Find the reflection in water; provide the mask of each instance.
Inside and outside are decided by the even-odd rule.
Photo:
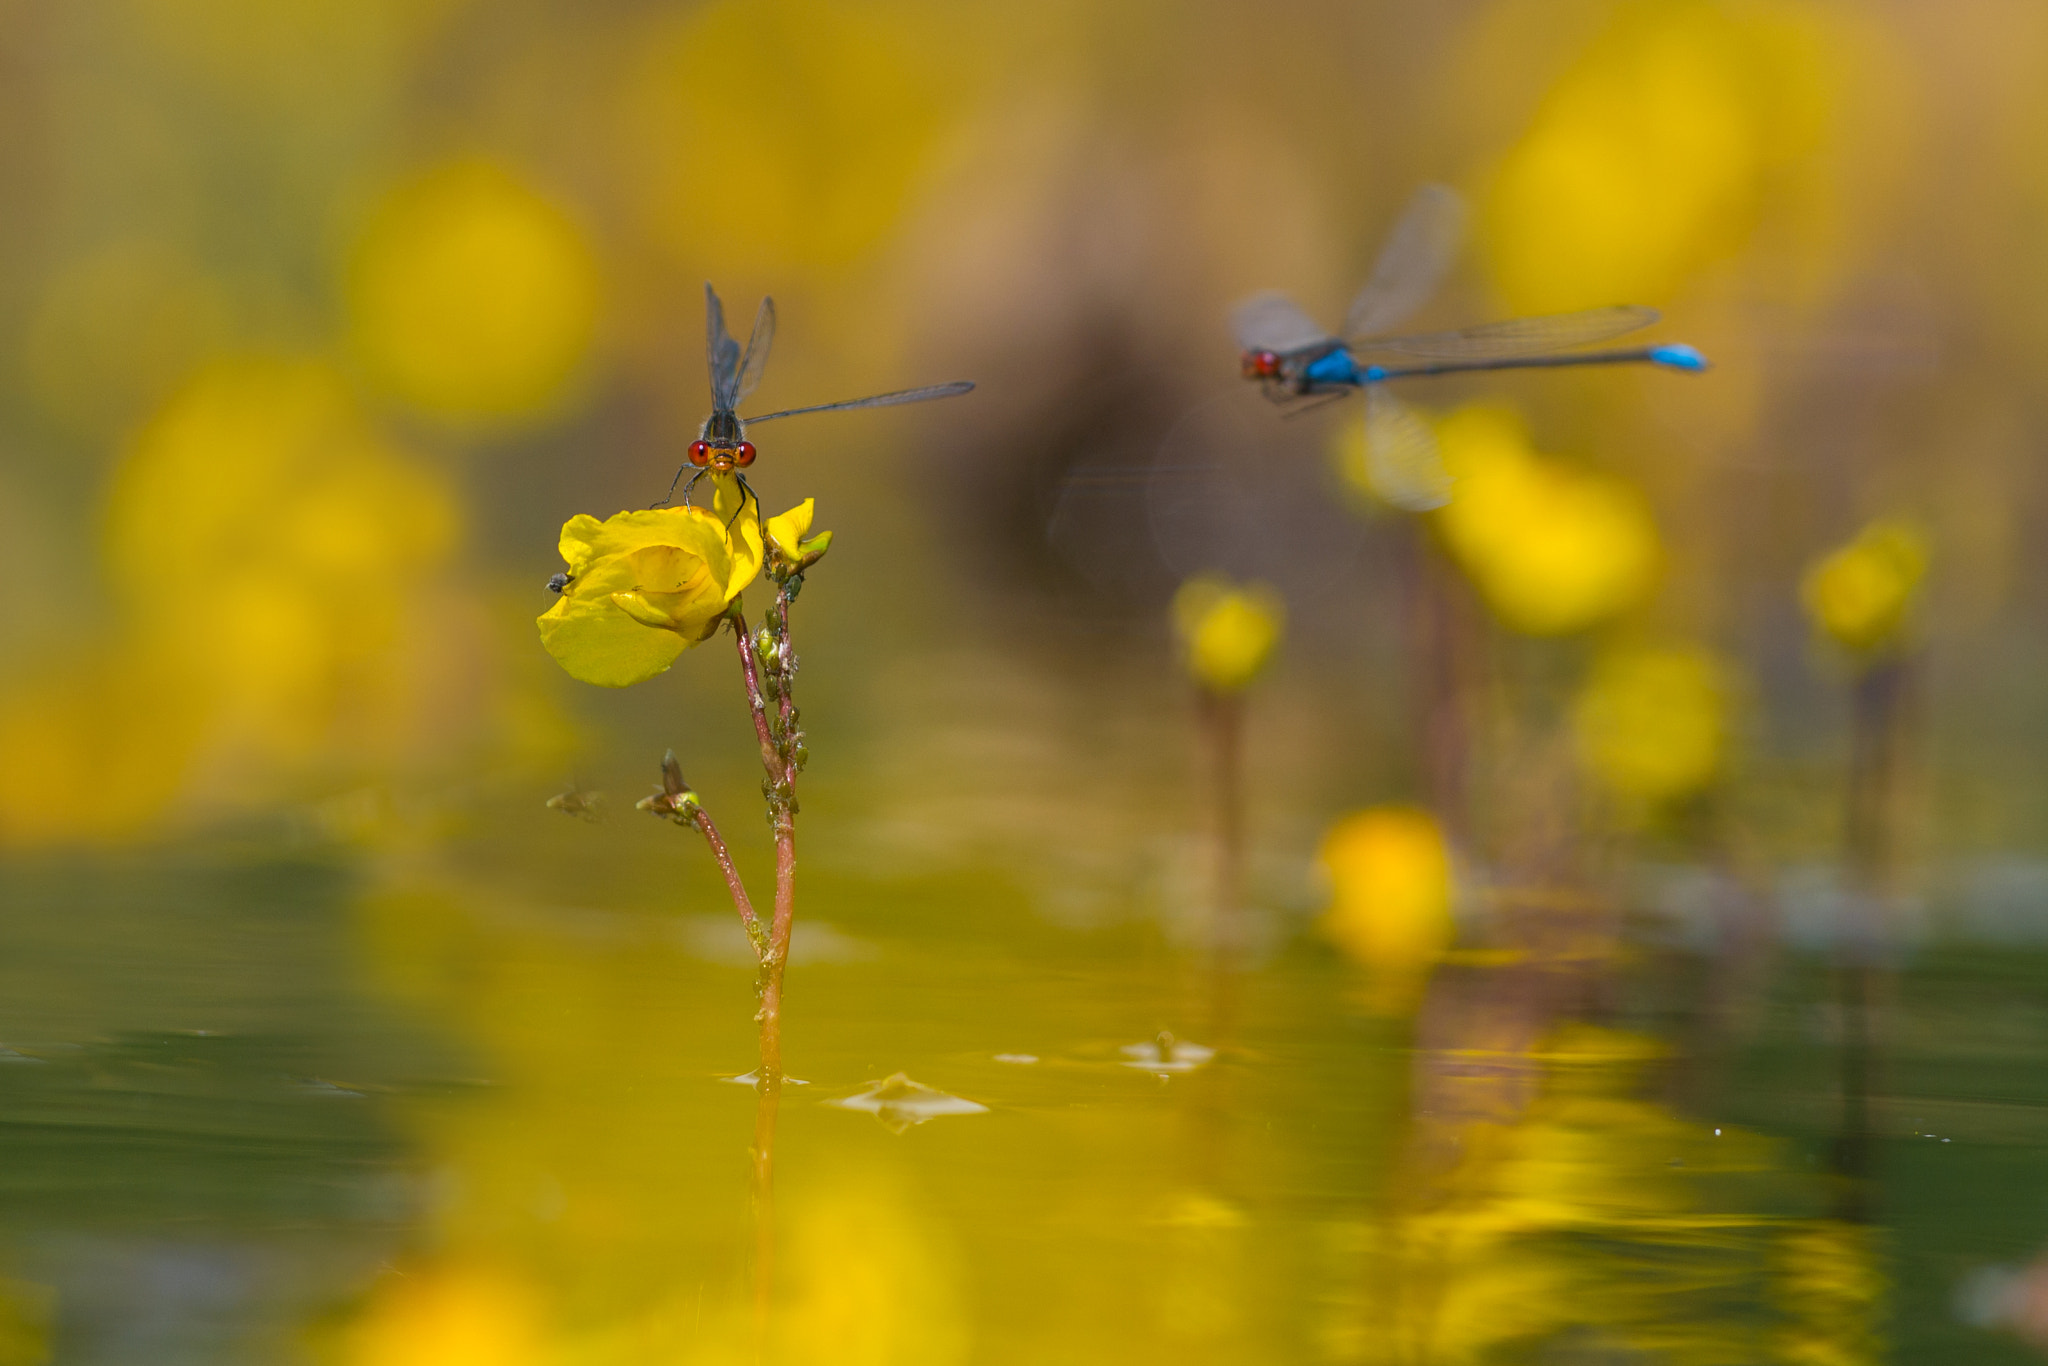
[[[942,1116],[987,1113],[989,1108],[976,1102],[942,1092],[914,1081],[905,1074],[900,1072],[854,1095],[825,1102],[835,1107],[872,1113],[891,1132],[900,1134],[917,1125]]]
[[[1880,1360],[1879,1320],[1886,1282],[1874,1229],[1826,1216],[1833,1188],[1827,1178],[1793,1174],[1783,1144],[1736,1127],[1705,1124],[1633,1094],[1661,1047],[1643,1036],[1567,1021],[1526,1049],[1433,1048],[1419,1059],[1421,1099],[1408,1171],[1381,1243],[1382,1278],[1369,1299],[1395,1329],[1367,1359],[1436,1364],[1505,1360],[1860,1363]],[[1433,1110],[1427,1100],[1460,1092],[1467,1102]]]

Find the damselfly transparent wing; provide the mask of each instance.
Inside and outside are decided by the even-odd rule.
[[[1417,513],[1442,506],[1450,501],[1452,481],[1441,460],[1433,431],[1424,419],[1379,384],[1368,386],[1365,425],[1368,479],[1375,494],[1394,507]]]
[[[1270,291],[1251,296],[1232,311],[1233,332],[1241,348],[1248,351],[1269,350],[1278,353],[1286,353],[1331,342],[1330,335],[1284,294]]]
[[[780,411],[744,419],[748,425],[800,415],[822,412],[883,407],[933,400],[967,393],[975,387],[974,382],[960,381],[893,392],[860,399],[835,402]]]
[[[1421,187],[1409,202],[1380,255],[1371,278],[1349,306],[1342,331],[1346,338],[1372,337],[1399,325],[1433,295],[1454,258],[1464,230],[1465,212],[1461,198],[1446,186],[1432,184]]]
[[[707,356],[714,409],[729,412],[734,406],[741,352],[738,345],[727,330],[721,301],[708,281],[705,286],[707,317]]]
[[[1370,348],[1431,359],[1466,360],[1538,355],[1608,340],[1643,328],[1659,320],[1658,310],[1639,306],[1612,306],[1575,312],[1514,319],[1443,332],[1394,338],[1375,338],[1365,344]]]
[[[1123,420],[1114,406],[1102,421],[1083,423],[1063,446],[1058,477],[1042,507],[1047,545],[1069,571],[1113,600],[1154,601],[1188,575],[1209,570],[1272,583],[1297,602],[1315,601],[1335,578],[1331,566],[1355,563],[1374,533],[1336,494],[1327,456],[1332,434],[1328,418],[1279,423],[1255,387],[1232,381],[1204,387],[1197,402],[1185,376],[1176,372],[1152,386],[1132,380],[1137,419]]]
[[[738,366],[732,397],[733,406],[743,401],[758,387],[775,334],[776,314],[772,298],[764,296],[744,356]]]

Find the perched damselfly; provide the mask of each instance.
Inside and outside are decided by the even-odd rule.
[[[697,480],[707,473],[734,475],[742,490],[741,508],[753,493],[741,471],[755,463],[756,447],[745,437],[753,424],[813,413],[892,406],[960,395],[974,389],[973,383],[963,381],[892,392],[864,398],[799,407],[748,418],[739,417],[737,407],[758,386],[775,333],[776,315],[773,299],[764,298],[744,352],[726,328],[722,303],[708,281],[705,287],[707,314],[707,353],[713,409],[688,449],[687,464],[680,468],[660,506],[670,503],[684,471],[695,469],[683,490],[686,505]]]

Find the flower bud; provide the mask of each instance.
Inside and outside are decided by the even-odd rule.
[[[1184,648],[1186,667],[1200,685],[1216,695],[1240,692],[1264,669],[1281,639],[1285,608],[1272,590],[1258,583],[1239,588],[1221,576],[1203,575],[1188,580],[1175,595],[1172,609],[1176,629]]]
[[[1912,525],[1892,519],[1870,523],[1849,543],[1814,563],[1801,582],[1801,598],[1816,629],[1839,645],[1860,654],[1876,654],[1897,643],[1928,567],[1928,550],[1924,537]]]

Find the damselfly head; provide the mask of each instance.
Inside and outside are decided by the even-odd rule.
[[[1245,351],[1241,358],[1243,376],[1248,379],[1271,379],[1280,377],[1280,358],[1275,352],[1268,350]]]
[[[722,473],[750,466],[754,463],[757,453],[751,442],[742,441],[733,443],[700,441],[692,443],[689,449],[689,463],[697,468]]]
[[[571,576],[564,572],[557,572],[550,577],[547,583],[548,590],[556,594],[561,594],[572,580]]]

